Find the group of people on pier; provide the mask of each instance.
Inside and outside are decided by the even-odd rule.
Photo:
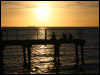
[[[59,40],[72,40],[73,38],[73,36],[70,31],[68,38],[67,35],[68,34],[63,33],[63,37]],[[52,36],[51,40],[56,40],[56,35],[54,31],[52,34]]]

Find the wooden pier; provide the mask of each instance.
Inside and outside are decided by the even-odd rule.
[[[28,58],[28,69],[30,73],[31,67],[31,49],[32,45],[46,45],[46,44],[50,45],[54,45],[54,65],[55,67],[59,67],[60,65],[60,48],[61,44],[74,44],[75,46],[76,59],[76,63],[78,66],[79,62],[78,49],[79,45],[81,48],[81,56],[82,64],[84,64],[84,51],[83,46],[85,45],[86,41],[87,40],[81,39],[75,39],[69,38],[69,39],[65,37],[64,36],[63,34],[63,38],[59,39],[56,39],[56,36],[53,32],[52,35],[51,39],[47,39],[46,35],[47,37],[46,31],[45,29],[45,39],[41,40],[38,39],[34,40],[35,39],[28,40],[30,39],[26,40],[2,40],[1,43],[2,44],[1,49],[1,57],[3,58],[3,51],[6,46],[9,46],[18,45],[23,47],[23,56],[24,60],[23,63],[23,67],[25,67],[26,63],[27,65],[26,58]],[[26,57],[26,48],[28,52],[28,57]],[[3,59],[2,60],[2,64],[3,64]],[[2,65],[2,70],[3,70],[3,66]],[[2,72],[3,75],[3,71]]]

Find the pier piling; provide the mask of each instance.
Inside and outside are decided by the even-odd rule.
[[[26,49],[23,45],[23,57],[24,59],[23,66],[26,66],[26,62],[27,64],[26,59]]]
[[[28,48],[28,69],[30,72],[31,68],[31,46],[26,47]]]
[[[57,53],[57,66],[60,66],[60,50],[59,49],[60,45],[56,45]]]
[[[54,66],[58,65],[57,64],[57,50],[56,52],[57,48],[56,50],[56,45],[54,45]]]
[[[84,57],[83,54],[84,56],[83,46],[82,44],[81,47],[81,54],[82,66],[84,63]]]
[[[0,57],[1,61],[0,62],[2,66],[1,67],[0,72],[1,70],[1,75],[5,73],[4,72],[3,65],[4,67],[3,58],[3,54],[4,46],[1,47]]]
[[[60,64],[60,53],[59,49],[60,45],[59,44],[55,44],[57,45],[54,45],[54,64],[55,66],[59,66]]]
[[[79,62],[78,57],[78,46],[79,45],[75,44],[75,48],[76,54],[76,62],[77,66],[79,64],[78,60]]]

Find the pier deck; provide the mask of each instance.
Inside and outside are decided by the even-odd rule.
[[[2,45],[6,46],[7,45],[33,45],[37,44],[35,45],[40,44],[44,45],[47,44],[52,44],[50,45],[59,44],[71,44],[84,45],[85,44],[85,40],[81,39],[75,39],[71,40],[6,40],[2,41]]]

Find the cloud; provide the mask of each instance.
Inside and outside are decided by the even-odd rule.
[[[99,7],[99,1],[78,1],[75,3],[80,4],[85,6],[83,7]]]
[[[99,1],[49,1],[51,2],[47,1],[49,2],[44,2],[43,1],[39,3],[46,3],[44,5],[47,3],[50,5],[47,5],[53,8],[64,8],[69,7],[67,8],[76,7],[74,6],[78,7],[77,6],[81,8],[82,7],[99,7]],[[18,9],[16,10],[20,9],[23,9],[28,8],[26,9],[31,8],[37,8],[38,6],[36,3],[40,2],[38,1],[1,1],[1,8],[6,9],[12,9],[10,10],[14,9],[12,10]]]
[[[83,5],[83,3],[79,1],[77,2],[76,3]]]

